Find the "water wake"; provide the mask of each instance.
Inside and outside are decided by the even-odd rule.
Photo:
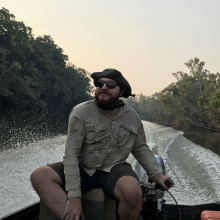
[[[167,174],[173,177],[175,186],[170,190],[180,204],[193,205],[220,201],[220,157],[211,151],[193,143],[186,139],[181,131],[177,131],[171,128],[158,125],[143,121],[144,127],[148,144],[154,153],[162,157],[166,166]],[[66,136],[58,136],[22,145],[16,148],[12,148],[1,151],[0,158],[1,163],[0,170],[0,218],[8,214],[38,201],[39,199],[32,187],[30,181],[30,174],[39,167],[44,165],[62,160],[64,151]],[[133,166],[137,162],[131,155],[128,160]],[[174,204],[172,199],[167,195],[166,202]]]
[[[211,151],[193,143],[183,136],[183,132],[175,130],[171,128],[158,125],[148,122],[144,122],[144,126],[148,143],[154,153],[161,156],[164,161],[168,175],[171,175],[176,185],[171,190],[177,200],[180,204],[191,205],[210,203],[220,201],[220,157]],[[174,203],[172,199],[168,196],[166,197],[167,203]]]

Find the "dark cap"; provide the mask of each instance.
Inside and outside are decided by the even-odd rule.
[[[120,88],[124,90],[124,94],[123,92],[122,97],[127,98],[130,96],[136,96],[133,94],[131,94],[131,88],[129,83],[128,82],[119,71],[115,69],[109,69],[111,68],[107,69],[106,69],[102,72],[95,72],[91,74],[91,76],[94,80],[94,82],[99,80],[101,78],[108,78],[113,80],[117,82]]]

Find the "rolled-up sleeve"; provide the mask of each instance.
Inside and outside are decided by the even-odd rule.
[[[162,170],[153,153],[150,149],[146,142],[146,139],[144,129],[141,120],[139,120],[137,134],[135,141],[134,146],[131,153],[133,154],[133,155],[144,169],[149,177],[153,182],[157,182],[160,176],[162,176]]]
[[[74,111],[72,111],[69,118],[68,126],[67,141],[66,139],[65,153],[63,162],[64,164],[65,184],[65,188],[68,193],[68,198],[73,197],[81,197],[81,183],[79,168],[78,156],[82,145],[85,134],[85,130],[83,125],[79,118],[78,117],[74,115]]]

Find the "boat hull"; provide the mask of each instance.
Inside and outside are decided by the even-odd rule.
[[[161,212],[159,213],[152,207],[151,211],[142,210],[141,217],[142,215],[143,220],[175,220],[179,219],[179,213],[176,205],[168,204],[164,204]],[[192,206],[185,205],[181,205],[179,206],[181,211],[181,219],[184,220],[200,220],[201,213],[205,210],[220,211],[220,203],[213,203],[209,204],[205,204]],[[26,220],[24,219],[33,220],[37,220],[39,219],[40,211],[40,203],[35,203],[16,212],[4,217],[5,218],[1,218],[1,220]]]

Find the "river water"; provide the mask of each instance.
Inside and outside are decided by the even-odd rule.
[[[170,191],[174,196],[179,204],[191,205],[216,202],[220,200],[220,157],[215,153],[191,142],[183,136],[183,132],[175,130],[171,128],[143,121],[144,127],[146,134],[148,144],[154,153],[161,156],[165,163],[167,174],[173,177],[175,185]],[[55,136],[32,140],[27,142],[19,143],[19,147],[1,149],[0,160],[0,218],[35,202],[40,201],[32,187],[30,181],[30,174],[37,168],[44,165],[62,160],[65,145],[66,135],[57,135]],[[133,166],[136,162],[131,155],[128,160]],[[173,199],[166,195],[167,203],[174,203]]]

